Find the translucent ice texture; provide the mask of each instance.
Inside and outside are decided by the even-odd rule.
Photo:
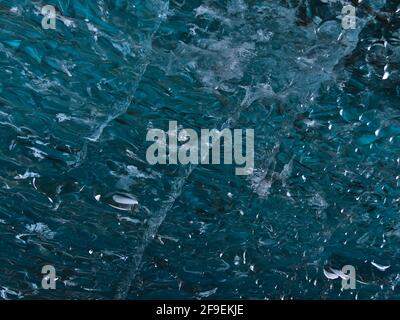
[[[344,31],[341,26],[341,4],[318,1],[240,0],[141,0],[45,1],[58,9],[57,30],[42,30],[40,8],[36,1],[0,1],[0,201],[0,299],[49,298],[97,299],[114,298],[255,298],[259,299],[324,298],[400,298],[400,269],[396,262],[400,245],[399,201],[400,197],[400,98],[400,16],[397,1],[371,0],[358,7],[356,29]],[[169,120],[176,120],[183,128],[255,128],[256,169],[250,177],[236,176],[232,165],[194,166],[167,165],[149,166],[146,160],[146,134],[149,127],[167,129]],[[357,272],[357,290],[342,290],[336,275],[344,265],[353,265]],[[58,279],[57,290],[41,290],[40,269],[47,264],[55,265]]]

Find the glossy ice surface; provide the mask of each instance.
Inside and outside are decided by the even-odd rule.
[[[59,10],[55,30],[42,28],[41,3],[34,1],[0,1],[0,280],[0,299],[60,298],[65,299],[241,298],[270,299],[371,299],[400,298],[400,188],[400,11],[395,0],[369,0],[357,8],[356,30],[342,30],[340,13],[343,5],[340,1],[218,0],[45,0]],[[146,132],[153,127],[167,130],[169,120],[176,120],[183,128],[253,128],[255,132],[255,172],[249,176],[236,176],[232,165],[149,165],[146,160]],[[345,265],[355,266],[357,283],[356,290],[341,290],[341,278],[333,279],[332,270],[340,270]],[[41,269],[45,265],[54,265],[58,277],[56,290],[43,290]]]

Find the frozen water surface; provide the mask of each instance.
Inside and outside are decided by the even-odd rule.
[[[143,299],[147,298],[366,299],[399,298],[400,192],[400,73],[400,11],[396,0],[369,0],[358,6],[356,30],[343,30],[340,18],[342,2],[303,1],[207,0],[46,1],[58,9],[57,30],[42,30],[39,4],[31,1],[0,1],[0,62],[2,77],[0,84],[0,298]],[[255,171],[248,176],[235,176],[233,165],[149,165],[146,160],[146,135],[148,128],[167,128],[171,119],[184,128],[255,128]],[[55,265],[58,279],[56,290],[41,290],[41,267],[47,264]],[[356,290],[341,290],[342,266],[355,266],[357,283]]]

